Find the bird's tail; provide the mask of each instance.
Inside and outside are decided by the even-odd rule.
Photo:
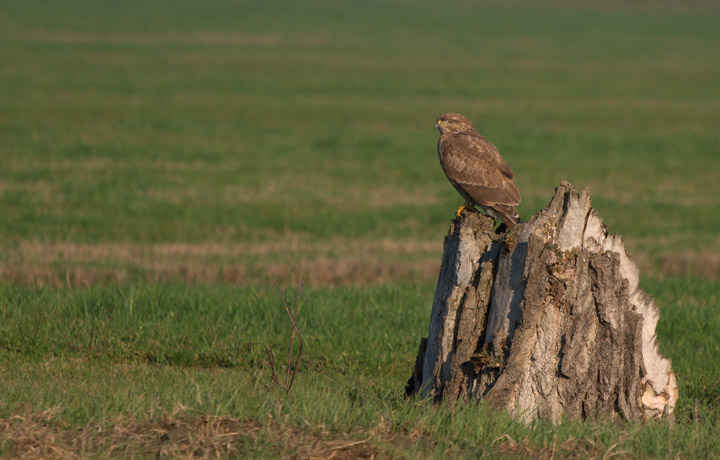
[[[522,222],[517,211],[514,207],[506,205],[494,205],[492,209],[497,216],[505,223],[508,228],[511,228]]]

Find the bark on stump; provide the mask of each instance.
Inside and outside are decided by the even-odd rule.
[[[627,420],[671,417],[679,393],[670,361],[659,354],[655,330],[660,313],[652,298],[638,287],[639,273],[618,235],[611,235],[591,205],[588,189],[579,194],[569,183],[562,181],[549,205],[530,220],[499,236],[493,232],[494,219],[475,212],[467,212],[453,221],[446,237],[427,339],[422,339],[415,368],[406,391],[445,402],[465,398],[483,398],[525,420],[539,418],[557,422],[563,417],[578,419],[621,416]]]

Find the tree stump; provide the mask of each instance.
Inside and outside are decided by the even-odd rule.
[[[526,421],[539,418],[558,422],[561,418],[586,419],[620,416],[630,421],[671,416],[679,393],[670,360],[659,354],[655,330],[660,313],[652,298],[638,287],[639,272],[618,235],[611,235],[591,205],[588,189],[579,194],[569,183],[562,181],[549,205],[526,222],[498,236],[493,230],[495,220],[476,212],[466,212],[452,222],[447,236],[430,321],[428,338],[422,340],[413,374],[408,383],[407,394],[419,394],[437,402],[480,397]]]

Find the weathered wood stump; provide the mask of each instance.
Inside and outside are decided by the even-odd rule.
[[[494,219],[469,211],[453,221],[444,244],[443,258],[432,309],[428,339],[422,339],[415,369],[408,383],[408,393],[445,401],[463,398],[482,398],[527,421],[537,417],[558,422],[561,418],[586,419],[621,416],[626,419],[651,419],[671,415],[679,394],[670,361],[659,354],[655,329],[660,313],[652,298],[638,287],[639,273],[635,263],[628,257],[620,236],[610,234],[591,205],[588,189],[579,194],[569,183],[562,181],[549,205],[526,222],[499,236],[493,231]]]

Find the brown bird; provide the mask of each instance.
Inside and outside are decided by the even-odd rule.
[[[510,229],[520,221],[516,208],[521,199],[519,189],[513,179],[513,172],[493,144],[482,136],[468,119],[458,113],[448,113],[438,118],[436,127],[440,132],[437,148],[441,165],[450,182],[465,199],[465,203],[457,211],[458,217],[466,207],[467,209],[477,205],[494,218],[501,219]]]

